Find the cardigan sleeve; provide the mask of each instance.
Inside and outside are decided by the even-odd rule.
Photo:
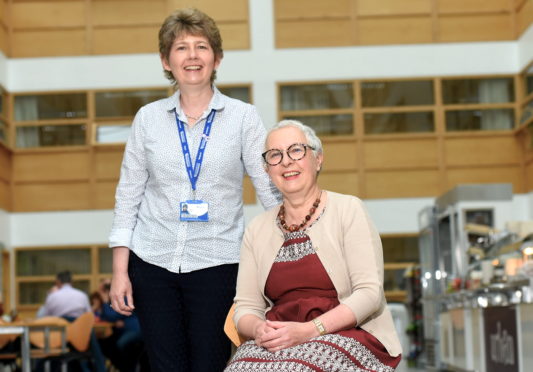
[[[254,315],[261,319],[265,319],[265,312],[267,305],[261,291],[259,284],[259,276],[258,257],[255,256],[253,247],[254,239],[252,230],[249,226],[245,232],[242,243],[238,275],[235,302],[235,311],[233,319],[236,326],[238,326],[239,319],[246,314]]]
[[[357,324],[360,324],[379,310],[383,305],[383,258],[381,241],[377,231],[369,217],[365,207],[360,199],[350,196],[350,201],[341,211],[342,239],[341,243],[351,285],[351,295],[340,301],[349,307],[356,316]]]

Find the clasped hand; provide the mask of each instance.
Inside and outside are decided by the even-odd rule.
[[[255,330],[254,335],[256,345],[263,347],[269,351],[274,352],[293,346],[300,344],[317,335],[316,330],[312,322],[307,322],[303,323],[297,322],[271,321],[267,320],[260,323]]]

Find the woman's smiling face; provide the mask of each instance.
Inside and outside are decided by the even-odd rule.
[[[210,86],[210,82],[213,71],[220,65],[220,60],[216,58],[213,50],[209,43],[208,39],[203,36],[186,34],[177,36],[171,48],[168,59],[163,56],[161,59],[164,69],[171,72],[181,89],[190,86],[199,86],[206,85]]]
[[[270,133],[267,139],[266,145],[266,150],[276,149],[282,151],[283,157],[280,163],[276,165],[267,165],[267,172],[274,183],[284,196],[289,196],[292,194],[306,193],[316,187],[317,176],[323,160],[322,154],[315,155],[311,149],[307,148],[305,155],[299,160],[293,160],[287,154],[286,150],[293,144],[307,144],[307,140],[303,132],[298,128],[291,126],[286,126],[275,130]]]

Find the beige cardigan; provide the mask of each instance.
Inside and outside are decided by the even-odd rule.
[[[391,356],[396,356],[401,353],[401,348],[390,312],[387,308],[383,290],[383,259],[381,242],[377,231],[370,220],[362,201],[356,197],[327,191],[328,197],[323,215],[307,232],[321,262],[328,273],[338,293],[339,301],[349,307],[355,315],[359,326],[376,337],[385,347]],[[256,217],[247,227],[242,244],[238,278],[234,321],[236,325],[244,314],[252,314],[262,319],[273,304],[265,295],[264,290],[266,281],[277,253],[284,241],[282,232],[275,223],[278,208],[274,208]]]

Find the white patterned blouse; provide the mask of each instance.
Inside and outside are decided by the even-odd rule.
[[[126,246],[144,261],[175,272],[189,272],[228,263],[237,263],[244,226],[242,191],[243,176],[245,172],[250,176],[263,207],[270,209],[281,202],[281,196],[264,171],[261,158],[266,132],[265,128],[254,106],[226,96],[213,87],[214,93],[211,102],[198,123],[191,127],[184,125],[193,164],[208,114],[214,109],[216,113],[207,143],[195,193],[187,174],[175,114],[185,123],[185,115],[179,103],[179,90],[173,96],[146,105],[139,110],[132,124],[132,130],[126,146],[117,189],[114,219],[109,241],[109,247]],[[180,221],[180,202],[198,198],[209,204],[209,222],[190,222]]]

